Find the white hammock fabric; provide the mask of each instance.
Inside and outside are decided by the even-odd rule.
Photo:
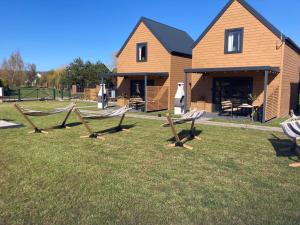
[[[31,109],[18,105],[18,106],[22,112],[26,115],[31,116],[46,116],[61,113],[66,112],[71,110],[75,105],[76,104],[72,103],[70,104],[64,108],[57,108],[49,110],[43,111],[39,110],[35,110]]]
[[[199,119],[205,114],[205,111],[201,111],[193,110],[181,116],[181,118],[172,118],[173,123],[174,125],[179,124],[187,123],[188,122]],[[163,126],[161,127],[167,127],[171,125],[169,123],[165,123],[161,125]]]
[[[300,121],[298,120],[294,121],[287,121],[283,123],[281,123],[281,126],[283,130],[284,134],[294,141],[300,139]]]
[[[80,114],[83,118],[92,119],[102,119],[114,117],[121,116],[127,112],[128,111],[132,109],[130,108],[126,106],[125,106],[121,108],[113,111],[108,112],[104,112],[106,113],[100,111],[84,110],[76,109]]]

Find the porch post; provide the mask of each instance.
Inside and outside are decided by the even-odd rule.
[[[188,73],[185,73],[184,82],[184,90],[185,94],[184,101],[184,113],[188,112],[187,111],[187,105],[188,91],[186,90],[188,90],[187,86],[188,87],[187,81],[188,83],[188,80],[187,76],[188,78]]]
[[[264,78],[264,94],[263,105],[263,109],[262,122],[264,123],[266,120],[266,115],[267,99],[267,95],[268,83],[268,79],[269,71],[265,71]]]
[[[144,99],[145,103],[145,108],[144,106],[145,110],[144,108],[145,112],[147,112],[147,74],[145,74],[144,77],[144,89],[145,95]]]
[[[102,75],[101,77],[101,84],[102,90],[101,88],[102,94],[102,96],[101,100],[102,104],[102,110],[104,110],[104,85],[103,84],[104,80]]]

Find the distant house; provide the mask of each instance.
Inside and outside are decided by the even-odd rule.
[[[231,101],[237,104],[241,104],[249,102],[250,93],[254,99],[253,104],[258,106],[261,113],[263,121],[269,120],[276,117],[280,117],[288,115],[290,109],[296,109],[299,102],[298,95],[299,97],[300,51],[298,46],[289,38],[283,34],[253,8],[245,0],[230,0],[228,4],[222,10],[202,34],[195,43],[193,47],[193,51],[192,68],[186,69],[185,71],[191,79],[192,86],[191,93],[191,101],[187,103],[189,107],[203,109],[209,112],[216,112],[220,110],[222,101]]]
[[[174,103],[174,98],[177,88],[177,83],[183,81],[184,77],[184,68],[191,67],[192,63],[192,50],[193,40],[186,32],[152,20],[143,17],[139,21],[120,50],[117,55],[117,86],[117,92],[119,96],[119,105],[127,104],[130,98],[141,98],[145,103],[145,111],[168,109],[172,108]]]

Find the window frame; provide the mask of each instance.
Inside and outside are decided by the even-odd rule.
[[[136,62],[147,62],[148,58],[148,43],[146,42],[142,42],[144,43],[137,43],[136,46]],[[139,60],[139,48],[141,47],[146,47],[145,59],[143,60]]]
[[[238,54],[243,53],[244,36],[244,28],[242,27],[240,28],[227,29],[225,30],[224,45],[224,54]],[[240,32],[240,49],[235,51],[228,51],[228,41],[229,33],[234,32],[235,32],[238,31]]]

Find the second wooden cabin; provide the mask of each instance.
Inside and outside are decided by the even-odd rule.
[[[142,17],[139,21],[130,35],[117,55],[117,73],[114,75],[117,76],[117,82],[118,104],[122,106],[132,99],[141,99],[144,104],[145,111],[153,111],[173,108],[174,104],[174,98],[177,88],[177,82],[183,82],[184,76],[184,69],[192,66],[192,50],[193,40],[186,32],[152,20]]]

